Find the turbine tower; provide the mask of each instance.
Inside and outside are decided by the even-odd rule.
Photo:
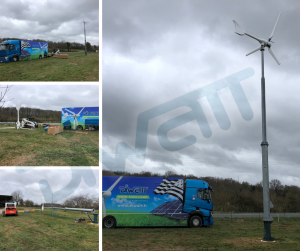
[[[85,24],[89,22],[85,22],[83,19],[84,26],[84,30],[85,40],[85,54],[87,57],[87,52],[86,39],[86,33]]]
[[[247,56],[259,50],[261,51],[261,67],[262,71],[261,84],[261,92],[262,114],[262,141],[261,145],[262,149],[262,163],[263,185],[263,196],[264,218],[263,217],[264,224],[264,236],[263,241],[274,241],[274,239],[271,235],[271,224],[273,220],[270,214],[270,207],[271,205],[269,195],[269,178],[268,155],[268,147],[266,127],[266,113],[265,90],[264,65],[264,48],[267,47],[271,55],[279,66],[280,63],[275,54],[271,48],[273,42],[270,40],[273,38],[274,32],[281,14],[280,12],[272,32],[268,40],[258,38],[245,32],[239,25],[236,21],[233,20],[236,29],[235,33],[242,36],[246,35],[256,40],[260,43],[260,46],[255,49],[247,54]]]

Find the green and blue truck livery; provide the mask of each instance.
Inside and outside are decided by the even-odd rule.
[[[74,130],[84,130],[89,127],[94,128],[99,128],[99,107],[71,107],[67,108],[62,108],[62,112],[61,125],[65,128],[69,127]]]
[[[48,43],[44,42],[31,41],[25,40],[6,40],[8,41],[3,41],[0,45],[0,63],[14,62],[28,60],[37,59],[41,59],[48,56]]]
[[[102,181],[102,189],[103,207],[102,224],[103,228],[113,228],[117,226],[124,227],[147,226],[180,226],[197,227],[213,225],[213,204],[211,196],[212,189],[207,182],[200,180],[194,180],[181,178],[143,177],[103,176]]]

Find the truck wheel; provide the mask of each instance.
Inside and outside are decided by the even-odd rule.
[[[17,57],[13,57],[12,60],[13,62],[17,62],[18,60],[18,58]]]
[[[116,226],[116,221],[115,217],[111,216],[106,216],[105,218],[104,216],[103,223],[103,228],[115,228]]]
[[[42,59],[42,55],[41,56],[40,54],[39,59]]]
[[[76,129],[79,130],[83,130],[83,127],[80,125],[78,125]]]
[[[202,225],[202,218],[200,216],[196,215],[195,215],[191,217],[190,216],[189,223],[189,227],[194,228],[200,228]]]

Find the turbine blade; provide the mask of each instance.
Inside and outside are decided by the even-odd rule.
[[[245,55],[248,56],[253,53],[261,49],[261,46],[258,47],[254,50],[247,54]]]
[[[121,180],[122,176],[121,175],[118,179],[107,191],[111,192],[113,188],[117,185],[117,183]]]
[[[269,42],[272,38],[276,27],[281,14],[281,12],[280,12],[274,27],[270,37],[269,40]]]
[[[276,56],[275,55],[271,48],[268,48],[270,53],[274,59],[278,64],[279,66],[280,64],[280,63]]]
[[[245,30],[244,32],[243,28],[240,27],[238,23],[234,20],[233,21],[235,25],[236,30],[235,33],[242,36],[245,34]]]
[[[246,35],[256,40],[260,43],[264,43],[262,40],[250,34],[246,33],[245,32]]]
[[[76,115],[80,115],[80,114],[85,107],[83,107],[79,113]]]
[[[67,111],[74,115],[75,115],[75,113],[67,109],[64,109]]]

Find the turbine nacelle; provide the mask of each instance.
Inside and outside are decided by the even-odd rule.
[[[102,193],[102,197],[105,198],[107,198],[111,196],[111,192],[109,191],[103,191]]]

